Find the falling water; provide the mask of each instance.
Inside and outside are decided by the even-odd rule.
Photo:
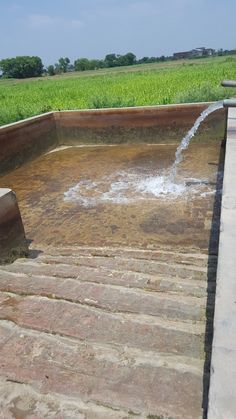
[[[177,172],[178,165],[180,164],[183,158],[183,151],[188,148],[190,142],[193,137],[197,131],[202,122],[205,120],[208,115],[219,109],[223,107],[223,101],[219,101],[217,102],[212,104],[202,112],[195,122],[193,126],[188,132],[182,140],[179,146],[177,147],[175,155],[175,160],[172,167],[170,177],[170,181],[174,183],[175,183],[175,180]]]
[[[170,174],[165,173],[154,176],[147,176],[140,179],[139,173],[132,173],[128,171],[114,173],[110,182],[107,177],[95,182],[91,179],[84,179],[79,182],[67,190],[64,194],[64,201],[76,201],[85,207],[94,206],[98,204],[110,203],[117,204],[126,204],[140,200],[146,199],[146,197],[163,197],[174,198],[184,194],[188,185],[205,185],[209,183],[204,180],[194,179],[189,179],[189,182],[176,182],[177,169],[183,158],[183,151],[188,148],[190,141],[197,131],[199,127],[209,114],[223,107],[223,100],[212,104],[200,114],[193,126],[184,137],[176,150],[174,162],[171,169]],[[194,189],[190,190],[194,193]]]

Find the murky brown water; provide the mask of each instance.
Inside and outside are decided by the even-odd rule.
[[[179,196],[156,196],[150,192],[137,190],[143,179],[166,175],[174,160],[176,145],[140,145],[73,147],[46,154],[1,178],[1,187],[10,187],[16,192],[27,236],[34,244],[63,245],[116,245],[142,247],[154,247],[160,244],[166,246],[172,245],[198,247],[207,249],[212,238],[212,223],[213,209],[215,204],[215,216],[219,217],[219,205],[215,202],[214,185],[216,183],[221,147],[220,142],[202,146],[192,144],[185,154],[185,158],[179,171],[179,180],[193,178],[211,183],[207,185],[197,185],[190,179],[185,192]],[[77,185],[74,195],[68,192]]]

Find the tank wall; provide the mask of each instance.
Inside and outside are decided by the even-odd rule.
[[[63,111],[45,114],[15,123],[0,127],[0,145],[1,149],[0,160],[0,175],[5,173],[40,155],[44,152],[59,145],[100,144],[123,144],[128,143],[132,144],[143,143],[157,144],[164,143],[178,143],[200,114],[209,104],[202,103],[200,104],[190,104],[118,109],[110,109],[75,111]],[[193,141],[207,142],[224,137],[226,116],[226,109],[221,109],[208,116],[207,121],[203,123]]]
[[[61,145],[94,144],[174,144],[178,144],[199,115],[209,104],[176,105],[119,109],[108,109],[84,111],[68,111],[49,113],[5,126],[0,127],[0,175],[2,175],[0,186],[15,188],[9,184],[3,175],[22,165],[29,160],[32,160],[49,150]],[[1,234],[0,253],[0,262],[12,259],[16,255],[26,252],[26,245],[23,226],[15,195],[12,191],[1,197],[0,226]],[[223,139],[225,130],[225,109],[223,109],[210,115],[194,138],[194,142],[208,143]],[[146,234],[157,220],[150,215],[148,221],[140,224],[143,229],[142,234]],[[25,166],[20,169],[24,174],[24,179],[29,180],[28,190],[32,191],[33,175],[27,176]],[[38,185],[33,198],[37,197]],[[33,161],[31,165],[34,173],[35,167]],[[20,172],[17,170],[17,179]],[[32,212],[29,216],[32,220]],[[51,168],[55,169],[53,163]]]
[[[108,109],[85,111],[63,111],[54,113],[60,144],[72,145],[89,143],[98,144],[147,143],[153,144],[163,143],[179,143],[181,139],[191,127],[196,119],[200,114],[209,104],[205,103],[201,104],[189,104],[134,108],[118,109]],[[203,123],[194,141],[206,141],[208,142],[217,138],[223,138],[225,131],[225,110],[223,109],[214,113],[207,118],[207,122]]]
[[[14,192],[9,189],[0,189],[0,264],[5,263],[11,262],[16,258],[20,256],[26,255],[28,250],[25,235],[24,229],[18,205]]]
[[[0,156],[0,174],[3,174],[25,163],[26,161],[38,156],[44,151],[52,148],[57,145],[58,141],[55,122],[53,113],[51,113],[31,118],[15,123],[0,127],[0,147],[1,151]]]

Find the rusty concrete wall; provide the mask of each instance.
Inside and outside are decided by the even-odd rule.
[[[189,104],[130,108],[72,111],[52,112],[0,127],[0,175],[19,166],[28,160],[38,156],[43,152],[61,144],[71,145],[82,144],[104,144],[143,143],[178,143],[200,114],[209,104],[205,103]],[[202,125],[194,141],[209,141],[224,137],[226,116],[224,109],[212,113]]]
[[[209,104],[190,104],[133,108],[72,111],[53,112],[8,125],[0,127],[0,176],[20,166],[25,162],[38,156],[47,150],[51,149],[60,144],[72,145],[81,144],[98,144],[151,143],[178,143],[200,114]],[[0,254],[6,249],[8,255],[21,252],[21,243],[24,243],[24,231],[17,203],[11,192],[11,198],[12,202],[10,206],[2,206],[0,213],[1,240],[0,249]],[[225,110],[221,109],[210,115],[200,129],[194,141],[213,141],[224,137],[225,125]],[[23,244],[22,250],[26,249]]]
[[[24,229],[20,213],[15,194],[11,190],[3,187],[0,191],[0,263],[7,263],[12,261],[18,257],[22,256],[27,254],[27,246]]]
[[[19,166],[28,160],[38,156],[44,151],[49,149],[57,145],[57,135],[55,122],[53,113],[48,113],[11,124],[0,127],[0,175],[9,171]]]
[[[149,143],[178,143],[200,114],[210,103],[201,103],[199,104],[188,104],[161,106],[113,109],[107,109],[83,111],[63,111],[54,113],[60,144],[72,145],[88,143],[97,144]],[[225,131],[225,110],[223,109],[213,113],[208,117],[206,122],[202,125],[194,141],[210,141],[216,138],[223,138]]]

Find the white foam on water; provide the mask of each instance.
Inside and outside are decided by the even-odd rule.
[[[118,172],[109,178],[103,178],[97,182],[87,179],[82,180],[67,190],[64,194],[64,202],[76,202],[85,207],[93,207],[100,204],[129,204],[144,200],[168,199],[172,200],[181,197],[191,199],[193,196],[202,192],[202,197],[212,193],[212,187],[208,187],[206,179],[191,179],[192,184],[188,184],[190,179],[177,183],[170,182],[170,177],[166,175],[152,176],[141,176],[139,173],[125,172]]]
[[[88,206],[94,206],[97,204],[97,200],[99,197],[98,189],[99,185],[98,182],[94,182],[89,180],[83,180],[79,182],[74,186],[68,189],[64,194],[64,201],[67,202],[78,202],[83,206],[87,207]],[[91,192],[93,192],[92,196],[91,197]]]
[[[132,201],[132,198],[128,198],[129,192],[130,184],[129,182],[121,181],[110,182],[104,178],[99,181],[95,182],[91,180],[83,180],[79,182],[74,186],[68,189],[64,194],[64,201],[69,202],[77,202],[83,206],[88,207],[92,207],[98,204],[106,203],[121,204],[126,204]]]
[[[77,202],[86,207],[92,207],[97,205],[106,203],[121,204],[126,204],[142,200],[162,198],[169,199],[193,195],[198,193],[200,197],[204,198],[215,193],[215,189],[208,185],[208,181],[204,179],[200,179],[190,178],[185,181],[177,182],[176,179],[177,169],[183,158],[183,151],[188,148],[190,142],[201,124],[206,118],[210,114],[216,110],[223,107],[223,100],[210,105],[207,109],[204,110],[196,120],[193,126],[184,137],[176,150],[175,159],[170,172],[168,175],[162,173],[155,176],[147,176],[136,173],[128,172],[118,172],[112,175],[112,178],[103,178],[99,181],[94,181],[87,179],[82,180],[70,188],[64,194],[64,201],[69,202]]]
[[[126,182],[121,180],[122,181],[118,181],[111,183],[108,191],[104,193],[101,197],[101,202],[110,202],[116,204],[127,204],[132,201],[132,198],[127,196],[129,193],[130,186],[130,182]]]
[[[136,186],[136,190],[144,194],[148,194],[153,195],[156,197],[159,197],[165,195],[170,195],[171,197],[175,197],[181,195],[186,191],[186,187],[184,183],[173,183],[168,176],[158,176],[154,177],[149,177],[145,179],[140,180],[135,186]]]

